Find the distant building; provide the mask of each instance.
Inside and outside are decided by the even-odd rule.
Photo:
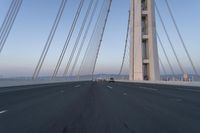
[[[200,81],[200,76],[192,76],[192,81]]]
[[[189,81],[190,77],[189,79],[189,74],[187,73],[186,72],[183,76],[183,81]]]

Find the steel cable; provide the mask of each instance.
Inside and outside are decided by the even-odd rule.
[[[0,46],[0,53],[1,53],[5,44],[10,33],[15,21],[19,11],[22,4],[23,0],[19,0],[14,4],[16,4],[13,8],[8,20],[6,25],[3,31],[2,30],[3,34],[1,37]]]
[[[179,67],[183,75],[184,71],[184,70],[180,62],[174,47],[168,33],[166,27],[162,18],[159,10],[155,2],[155,7],[158,14],[160,20],[163,28],[168,40],[171,47],[174,55],[178,64]]]
[[[87,26],[86,30],[83,37],[78,51],[74,62],[71,70],[70,75],[73,75],[74,70],[77,63],[79,59],[80,54],[82,50],[84,44],[87,36],[92,23],[92,21],[94,17],[94,15],[96,11],[99,0],[96,0],[96,2],[90,17],[89,22]]]
[[[59,23],[61,18],[67,2],[67,0],[62,0],[61,4],[59,8],[59,10],[56,16],[56,18],[52,27],[49,35],[44,48],[41,55],[36,67],[33,75],[32,79],[37,79],[40,72],[42,66],[47,54],[53,39]]]
[[[10,19],[12,13],[15,8],[18,1],[14,0],[12,0],[12,1],[7,12],[3,22],[0,28],[0,39],[1,39],[5,29],[7,26],[8,22]]]
[[[95,32],[97,31],[99,26],[100,20],[103,20],[100,18],[102,18],[105,6],[106,0],[104,0],[104,1],[101,7],[100,11],[98,15],[97,22],[96,20],[95,25],[91,36],[85,52],[84,55],[84,56],[81,63],[79,69],[78,68],[78,72],[77,76],[79,81],[82,70],[83,72],[84,70],[84,65],[86,64],[90,64],[88,63],[84,63],[87,61],[86,57],[87,59],[87,55],[89,51],[89,50],[92,46],[90,45],[94,45],[93,41],[97,33]]]
[[[88,18],[89,16],[89,14],[91,10],[94,0],[90,0],[90,2],[88,6],[88,8],[85,15],[80,29],[74,45],[73,49],[69,58],[69,60],[64,71],[64,72],[63,76],[67,76],[67,74],[69,70],[69,68],[71,64],[73,58],[76,50],[79,43],[84,29]]]
[[[81,0],[79,4],[79,7],[78,8],[72,24],[66,40],[61,53],[60,55],[57,63],[53,73],[52,79],[56,77],[58,73],[58,71],[60,67],[64,57],[70,41],[73,33],[76,26],[77,22],[78,19],[83,6],[84,0]]]
[[[166,70],[163,63],[161,59],[159,57],[159,61],[164,73],[164,75],[168,74],[166,72]]]
[[[125,44],[123,56],[121,65],[120,70],[118,76],[120,76],[122,72],[123,66],[124,66],[125,58],[127,50],[127,47],[129,34],[130,20],[130,11],[129,9],[128,22],[127,30],[126,37]]]
[[[167,6],[168,10],[173,22],[179,37],[183,47],[189,60],[193,70],[195,73],[195,74],[199,75],[198,74],[197,70],[193,62],[188,50],[186,46],[185,41],[184,41],[180,31],[177,24],[171,9],[169,4],[168,1],[169,0],[165,0],[165,2]]]
[[[104,34],[106,26],[108,19],[108,17],[109,15],[112,2],[112,0],[110,0],[110,1],[107,12],[104,25],[103,27],[103,31],[102,31],[100,40],[98,45],[98,49],[96,54],[95,61],[92,71],[92,81],[94,77],[94,72],[95,70],[98,57],[100,49],[102,42],[102,41]]]
[[[175,73],[169,59],[163,44],[163,42],[162,42],[160,37],[158,33],[156,31],[156,33],[159,43],[161,46],[163,52],[167,61],[171,71],[173,75],[174,77],[175,75]]]

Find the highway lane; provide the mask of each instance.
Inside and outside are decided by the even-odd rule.
[[[148,133],[200,133],[200,88],[176,86],[159,85],[147,84],[131,83],[83,82],[74,82],[72,83],[61,83],[45,85],[39,85],[8,88],[0,88],[0,133]]]

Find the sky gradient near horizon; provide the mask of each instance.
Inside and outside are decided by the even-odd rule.
[[[20,11],[18,15],[12,30],[5,45],[4,49],[0,56],[0,75],[5,77],[26,76],[31,76],[41,53],[49,33],[59,6],[62,0],[24,0]],[[99,56],[96,69],[96,73],[118,73],[122,58],[125,40],[129,6],[130,0],[113,0],[111,9]],[[200,21],[200,0],[168,0],[170,4],[179,27],[196,66],[200,73],[200,56],[199,52],[200,48],[200,39],[199,35],[200,27],[199,25]],[[51,75],[67,35],[74,15],[79,2],[79,0],[68,0],[64,13],[47,57],[41,72],[41,75],[46,76]],[[191,71],[191,67],[182,47],[166,7],[164,0],[156,0],[158,6],[160,10],[164,20],[173,43],[175,44],[175,48],[178,52],[179,57],[186,70]],[[176,63],[168,42],[165,36],[159,20],[157,18],[157,30],[161,37],[168,52],[169,56],[174,68],[177,69],[176,74],[180,72],[177,68],[177,63]],[[11,2],[11,0],[0,0],[0,25],[1,25]],[[61,68],[60,74],[62,74],[64,66],[65,66],[69,55],[66,53],[65,61]],[[166,60],[161,52],[160,56],[167,68]],[[88,1],[86,0],[82,14],[83,17]],[[71,42],[72,45],[74,43],[76,35],[75,33]],[[81,21],[79,21],[78,26],[75,30],[77,34]],[[128,62],[126,62],[126,68],[128,68]],[[89,36],[86,41],[87,43],[89,40]],[[91,28],[90,33],[93,32]],[[128,71],[125,69],[124,73]],[[160,50],[159,43],[158,45]]]

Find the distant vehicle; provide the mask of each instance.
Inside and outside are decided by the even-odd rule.
[[[99,82],[103,82],[105,80],[101,78],[96,78],[96,80],[94,81]]]
[[[112,76],[109,80],[109,83],[114,83],[115,81],[113,77]]]

